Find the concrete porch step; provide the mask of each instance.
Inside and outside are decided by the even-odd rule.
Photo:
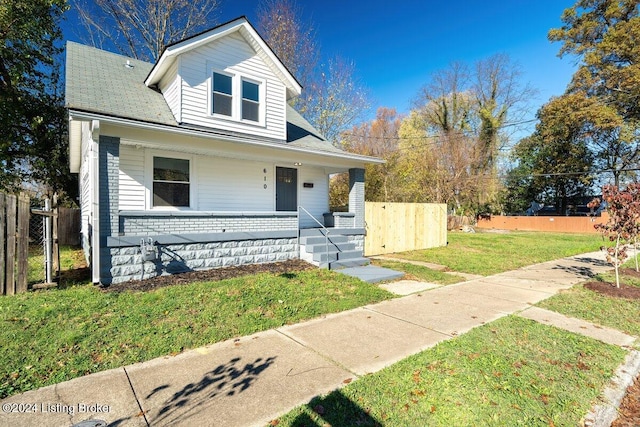
[[[327,262],[321,262],[320,265],[321,268],[328,268],[331,270],[341,270],[347,268],[359,267],[366,266],[370,264],[370,259],[362,257],[357,258],[340,260],[332,261],[327,264]]]
[[[365,266],[358,266],[337,270],[337,272],[353,277],[359,278],[359,279],[369,283],[376,283],[384,281],[396,280],[403,277],[404,273],[385,268],[370,265]]]
[[[324,262],[328,261],[332,262],[340,260],[344,260],[362,258],[362,251],[353,249],[355,250],[339,251],[319,252],[313,253],[313,261]]]
[[[328,239],[323,236],[300,236],[300,243],[303,245],[315,246],[318,245],[324,245],[327,243],[336,245],[340,244],[349,243],[348,237],[343,235],[329,235]]]
[[[355,243],[349,242],[332,243],[330,242],[327,244],[324,242],[320,244],[309,244],[305,245],[307,252],[312,253],[318,253],[327,252],[328,248],[328,252],[343,251],[348,251],[357,249]]]

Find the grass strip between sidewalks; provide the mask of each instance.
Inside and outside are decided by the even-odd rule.
[[[538,303],[537,306],[569,316],[583,319],[596,324],[613,328],[633,336],[640,337],[640,300],[609,297],[588,289],[581,285],[576,285],[570,289]],[[621,280],[627,285],[640,287],[640,279],[624,275]],[[596,280],[606,281],[615,286],[614,272],[596,276]]]
[[[395,364],[377,373],[367,375],[325,396],[315,398],[308,404],[295,409],[270,424],[281,426],[322,425],[397,426],[417,425],[428,426],[563,426],[578,425],[597,398],[627,353],[622,349],[585,337],[514,316],[509,316],[483,326]]]
[[[465,279],[452,273],[443,272],[431,269],[427,267],[403,262],[384,260],[374,260],[372,264],[382,267],[404,272],[406,274],[405,279],[412,280],[417,280],[435,284],[446,285],[453,284],[465,281]]]

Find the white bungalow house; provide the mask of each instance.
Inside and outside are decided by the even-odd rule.
[[[67,44],[66,99],[69,115],[70,170],[80,175],[83,247],[92,267],[92,282],[106,284],[170,273],[226,266],[277,261],[301,257],[317,263],[361,264],[364,235],[364,165],[383,162],[379,159],[344,152],[328,142],[286,102],[300,95],[301,86],[244,17],[166,47],[155,65],[72,42]],[[348,214],[329,215],[329,174],[349,171],[351,185]],[[324,219],[329,229],[334,253],[326,253]]]

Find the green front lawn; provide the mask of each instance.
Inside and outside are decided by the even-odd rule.
[[[330,271],[314,270],[280,275],[261,274],[220,281],[168,287],[149,292],[105,292],[91,285],[79,285],[0,298],[0,342],[4,343],[0,356],[0,398],[91,373],[180,352],[184,350],[316,317],[328,313],[337,312],[392,298],[391,294],[375,286]]]
[[[627,353],[622,349],[585,337],[514,316],[510,316],[475,329],[459,337],[439,344],[433,348],[408,358],[376,373],[365,376],[339,390],[312,400],[309,404],[295,409],[271,424],[281,426],[327,425],[336,426],[524,426],[577,426],[596,400]]]
[[[444,247],[394,254],[395,257],[440,264],[447,266],[452,271],[483,275],[490,275],[519,268],[525,266],[583,253],[597,251],[603,242],[600,236],[592,234],[584,234],[521,232],[495,233],[489,232],[467,233],[449,232],[448,237],[448,245]]]

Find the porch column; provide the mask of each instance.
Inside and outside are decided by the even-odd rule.
[[[353,168],[349,170],[349,186],[350,190],[349,195],[349,212],[354,213],[355,214],[354,223],[354,228],[364,228],[365,222],[365,170],[362,168]]]
[[[107,246],[107,237],[118,235],[119,229],[119,161],[120,139],[115,137],[103,136],[99,137],[98,151],[99,149],[99,210],[100,232],[100,281],[104,284],[110,284],[112,279],[111,268],[112,267],[110,250]]]

